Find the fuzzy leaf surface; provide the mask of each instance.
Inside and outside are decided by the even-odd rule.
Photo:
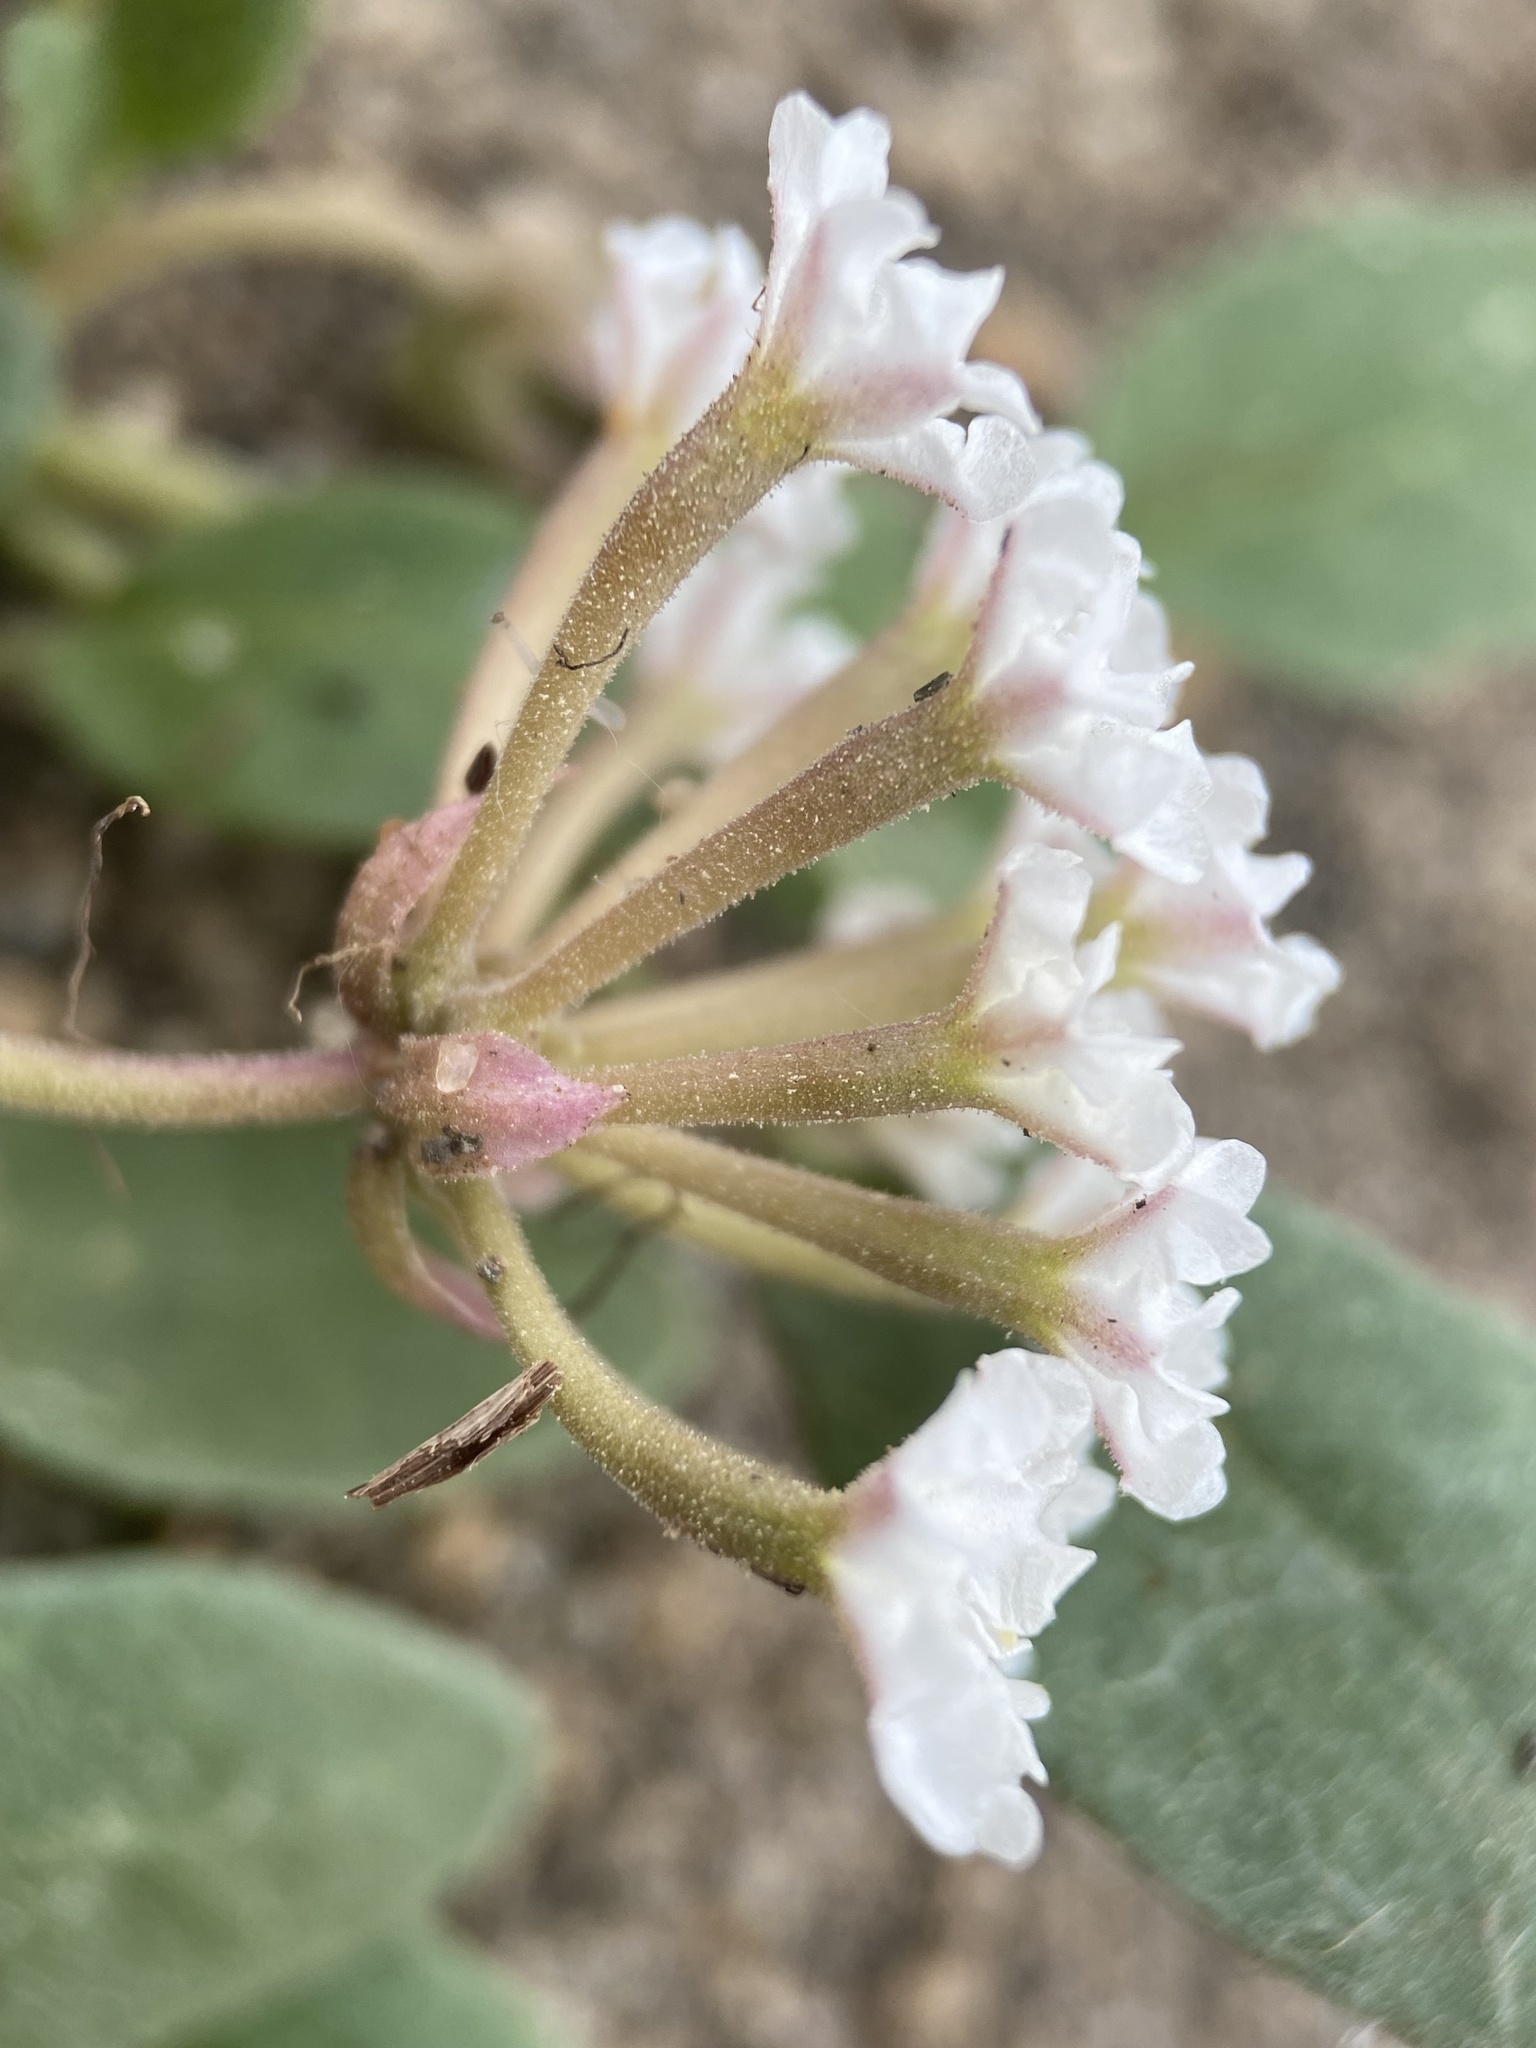
[[[367,844],[384,817],[417,815],[430,800],[432,767],[460,687],[530,528],[530,515],[504,499],[449,481],[396,477],[344,482],[261,507],[233,523],[170,541],[119,600],[61,629],[45,647],[39,683],[46,705],[90,760],[127,785],[226,827],[350,848]]]
[[[90,1137],[76,1130],[20,1121],[0,1122],[0,1433],[16,1452],[133,1500],[288,1506],[361,1515],[342,1495],[513,1377],[511,1354],[406,1308],[376,1282],[351,1237],[343,1210],[343,1178],[355,1131],[345,1127],[171,1135],[112,1134],[108,1142],[128,1195],[116,1194]],[[709,1296],[686,1252],[640,1235],[585,1200],[532,1223],[531,1238],[556,1287],[582,1314],[595,1344],[660,1399],[676,1398],[701,1374],[710,1349]],[[524,1476],[570,1449],[548,1417],[482,1467],[486,1484]]]
[[[1237,655],[1330,694],[1393,692],[1427,666],[1536,644],[1536,207],[1520,200],[1463,201],[1377,206],[1337,222],[1279,231],[1222,253],[1160,299],[1128,337],[1089,412],[1095,442],[1128,481],[1127,524],[1158,568],[1157,592],[1175,613],[1212,632]]]
[[[533,2005],[507,1973],[464,1944],[440,1936],[424,1935],[370,1948],[317,1987],[179,2048],[449,2048],[560,2048],[549,2017]]]
[[[268,1571],[142,1556],[9,1568],[0,1583],[0,2035],[10,2048],[127,2048],[174,2039],[323,1973],[415,1913],[499,1834],[530,1791],[537,1721],[523,1691],[485,1659],[418,1625],[356,1599],[306,1588]]]

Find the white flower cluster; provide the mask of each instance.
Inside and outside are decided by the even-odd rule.
[[[1021,1130],[1056,1147],[1012,1215],[1055,1274],[1042,1310],[1052,1354],[1009,1351],[983,1360],[930,1421],[860,1480],[832,1574],[869,1685],[875,1758],[889,1795],[936,1849],[1027,1862],[1039,1845],[1039,1817],[1020,1780],[1043,1777],[1029,1725],[1049,1702],[1021,1673],[1030,1641],[1092,1558],[1066,1538],[1108,1502],[1113,1482],[1085,1461],[1095,1431],[1110,1449],[1125,1490],[1172,1519],[1203,1512],[1222,1498],[1223,1326],[1238,1296],[1209,1290],[1264,1259],[1269,1244],[1248,1218],[1264,1166],[1250,1146],[1202,1141],[1172,1079],[1163,1003],[1234,1024],[1267,1050],[1306,1033],[1339,968],[1312,939],[1271,935],[1268,921],[1308,878],[1306,859],[1253,853],[1267,826],[1267,791],[1253,762],[1203,756],[1175,704],[1188,667],[1172,661],[1162,609],[1142,588],[1141,550],[1119,527],[1122,481],[1072,433],[1040,431],[1017,378],[966,355],[1001,286],[1000,272],[955,276],[916,254],[936,238],[918,201],[887,186],[888,128],[865,110],[835,121],[799,94],[777,108],[769,145],[775,240],[765,274],[738,236],[671,221],[615,234],[616,298],[598,336],[610,406],[687,425],[740,369],[775,381],[817,422],[814,455],[903,477],[947,500],[917,575],[917,597],[975,625],[970,650],[955,684],[984,731],[990,771],[1022,792],[996,878],[997,908],[956,1017],[977,1094],[990,1110],[886,1119],[887,1153],[923,1192],[956,1204],[989,1198],[1005,1180],[995,1133],[1018,1147]],[[719,760],[849,652],[789,614],[843,538],[823,473],[811,468],[720,547],[658,618],[638,656],[643,676],[687,677],[700,724],[699,758]]]
[[[664,697],[687,735],[680,752],[693,765],[717,765],[743,749],[800,697],[817,687],[846,662],[857,645],[843,629],[824,616],[800,609],[815,591],[829,563],[852,546],[859,532],[837,471],[815,464],[791,474],[713,550],[676,591],[642,635],[634,660],[636,703]]]

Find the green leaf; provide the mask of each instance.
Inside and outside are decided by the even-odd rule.
[[[321,1986],[212,2035],[184,2044],[184,2048],[557,2048],[554,2027],[508,1976],[469,1947],[442,1937],[420,1937],[369,1949]]]
[[[113,1133],[107,1143],[128,1195],[116,1192],[95,1141],[80,1131],[18,1121],[0,1124],[0,1433],[18,1452],[130,1499],[284,1505],[359,1514],[344,1492],[462,1413],[511,1376],[510,1355],[400,1305],[373,1279],[351,1239],[341,1204],[346,1161],[355,1133],[340,1127],[166,1136]],[[642,1238],[585,1200],[533,1223],[531,1237],[557,1288],[580,1310],[584,1294],[602,1296],[584,1314],[593,1341],[658,1398],[674,1398],[697,1380],[710,1352],[709,1298],[688,1255],[662,1240]],[[550,1418],[486,1465],[487,1480],[502,1483],[546,1465],[569,1447]]]
[[[1216,633],[1235,653],[1320,688],[1354,694],[1398,689],[1407,674],[1447,658],[1536,645],[1536,206],[1513,200],[1383,206],[1332,224],[1290,229],[1223,252],[1154,307],[1128,340],[1089,414],[1098,446],[1127,476],[1127,527],[1143,540],[1170,608]]]
[[[494,1839],[529,1792],[536,1720],[521,1690],[482,1657],[383,1610],[257,1570],[140,1557],[9,1569],[0,1585],[0,2034],[9,2048],[133,2048],[200,2028],[326,1970],[415,1912]]]
[[[829,565],[820,588],[810,601],[809,608],[827,613],[857,635],[867,638],[894,619],[908,596],[912,569],[933,512],[933,500],[908,487],[874,475],[853,475],[843,486],[860,524],[860,537],[852,550]]]
[[[46,702],[89,757],[118,779],[220,824],[346,846],[366,844],[385,815],[415,815],[429,802],[433,766],[460,688],[531,525],[529,515],[507,502],[447,481],[395,479],[336,484],[166,545],[119,601],[64,628],[45,648],[39,684]]]
[[[309,0],[106,0],[101,29],[117,128],[126,144],[146,156],[172,156],[233,144],[267,114],[288,83],[305,46],[310,18]]]
[[[46,424],[56,402],[56,367],[51,326],[40,302],[17,274],[0,265],[0,505],[22,479],[32,445]]]
[[[926,1420],[947,1396],[960,1372],[1009,1341],[995,1326],[966,1317],[860,1304],[779,1282],[761,1282],[758,1290],[778,1354],[793,1387],[802,1433],[818,1473],[829,1484],[843,1486]]]
[[[51,241],[67,228],[82,206],[95,173],[100,170],[105,140],[100,28],[94,19],[56,7],[41,7],[24,14],[10,26],[0,47],[0,98],[3,102],[10,201],[25,231],[42,244]]]
[[[1038,1646],[1039,1675],[1054,1697],[1041,1742],[1055,1781],[1221,1923],[1278,1963],[1430,2048],[1512,2048],[1536,2036],[1536,1779],[1527,1765],[1536,1698],[1536,1346],[1528,1334],[1425,1278],[1327,1215],[1272,1199],[1263,1218],[1276,1243],[1274,1262],[1249,1278],[1235,1331],[1229,1499],[1206,1519],[1171,1527],[1124,1503],[1094,1540],[1100,1558]]]

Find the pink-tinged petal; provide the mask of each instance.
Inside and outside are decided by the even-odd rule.
[[[595,1085],[563,1074],[529,1047],[500,1033],[481,1033],[402,1038],[374,1090],[379,1112],[411,1134],[413,1160],[430,1176],[445,1179],[482,1177],[516,1169],[565,1149],[608,1113],[623,1097],[622,1088]]]
[[[382,828],[378,846],[355,875],[338,919],[336,973],[341,1002],[352,1016],[372,1030],[387,1034],[396,1024],[393,961],[411,915],[438,882],[468,836],[481,799],[469,798],[434,810],[409,823],[390,822]]]
[[[1058,1599],[1093,1561],[1067,1537],[1103,1513],[1113,1492],[1106,1476],[1082,1464],[1092,1428],[1092,1405],[1079,1373],[1059,1359],[1012,1350],[981,1359],[919,1431],[863,1475],[851,1494],[851,1524],[831,1555],[831,1576],[870,1694],[869,1734],[881,1782],[894,1803],[932,1848],[949,1855],[984,1853],[1014,1868],[1032,1861],[1041,1843],[1040,1817],[1020,1781],[1045,1779],[1029,1724],[1049,1710],[1047,1693],[1019,1673],[1034,1635],[1052,1620]]]
[[[740,229],[728,226],[712,232],[683,216],[667,216],[642,225],[622,223],[609,227],[603,241],[611,268],[610,291],[593,324],[590,340],[596,382],[611,424],[620,430],[643,426],[666,439],[690,427],[735,376],[750,349],[758,321],[754,302],[762,286],[762,267],[756,251]]]
[[[920,201],[888,184],[889,127],[866,109],[834,121],[802,93],[780,102],[771,127],[769,153],[774,232],[757,346],[766,371],[808,402],[821,424],[818,452],[934,490],[974,518],[996,517],[1017,503],[1033,474],[1028,447],[1040,425],[1020,381],[1000,365],[968,363],[968,350],[1001,291],[1002,271],[955,274],[915,254],[938,240]],[[967,430],[947,417],[958,410],[977,415]]]

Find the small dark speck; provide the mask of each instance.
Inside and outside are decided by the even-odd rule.
[[[1144,1196],[1136,1199],[1133,1206],[1136,1211],[1144,1210],[1148,1205],[1148,1198]]]
[[[464,783],[467,794],[479,795],[489,786],[497,764],[497,753],[493,743],[487,742],[481,746],[466,769]]]
[[[1525,1778],[1536,1774],[1536,1730],[1526,1730],[1516,1741],[1513,1752],[1513,1767],[1517,1777]]]
[[[913,703],[919,703],[925,701],[941,692],[953,679],[953,672],[944,670],[916,690],[913,697]]]
[[[876,1041],[868,1041],[866,1048],[867,1053],[872,1055],[876,1053],[877,1049],[877,1045]]]

